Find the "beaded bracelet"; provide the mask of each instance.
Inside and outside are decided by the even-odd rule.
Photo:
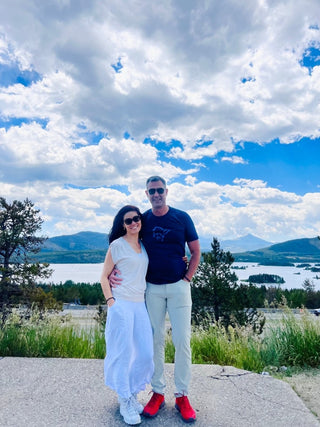
[[[109,300],[113,299],[115,302],[115,298],[113,297],[109,297],[106,301],[107,304]]]
[[[183,276],[185,277],[183,278],[189,282],[191,282],[191,281],[187,276]]]

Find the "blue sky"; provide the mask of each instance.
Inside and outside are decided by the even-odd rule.
[[[167,178],[169,189],[168,204],[190,212],[201,237],[215,236],[223,240],[237,238],[250,233],[272,242],[320,235],[320,126],[320,5],[318,0],[309,0],[307,8],[304,0],[248,0],[245,4],[232,0],[197,1],[163,0],[151,4],[145,0],[95,0],[86,3],[73,0],[63,0],[53,3],[16,0],[3,0],[0,6],[0,194],[9,200],[30,198],[40,210],[44,220],[43,233],[52,236],[87,230],[104,232],[109,230],[114,215],[124,204],[133,203],[143,210],[149,207],[144,191],[147,176],[158,174]]]

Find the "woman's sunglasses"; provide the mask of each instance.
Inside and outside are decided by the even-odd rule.
[[[131,218],[128,218],[124,219],[124,223],[127,225],[131,225],[133,221],[136,223],[138,223],[141,219],[142,218],[138,215],[135,216]]]
[[[160,195],[164,193],[165,189],[160,187],[161,188],[152,188],[148,190],[149,194],[150,195],[154,195],[157,190],[158,194],[160,194]]]

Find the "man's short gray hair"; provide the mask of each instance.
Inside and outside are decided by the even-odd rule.
[[[161,181],[164,185],[166,188],[166,180],[163,178],[159,176],[152,176],[148,178],[146,182],[146,188],[150,182],[152,182]]]

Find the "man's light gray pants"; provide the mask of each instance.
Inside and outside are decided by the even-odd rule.
[[[166,384],[164,375],[165,349],[165,341],[166,331],[165,324],[166,312],[168,312],[172,329],[172,338],[175,349],[175,360],[174,375],[176,390],[176,396],[188,395],[188,388],[191,377],[191,351],[190,347],[191,327],[191,307],[192,305],[190,284],[183,279],[175,283],[158,285],[147,282],[146,297],[146,303],[150,319],[153,332],[154,356],[154,372],[151,383],[154,392],[164,394]]]

